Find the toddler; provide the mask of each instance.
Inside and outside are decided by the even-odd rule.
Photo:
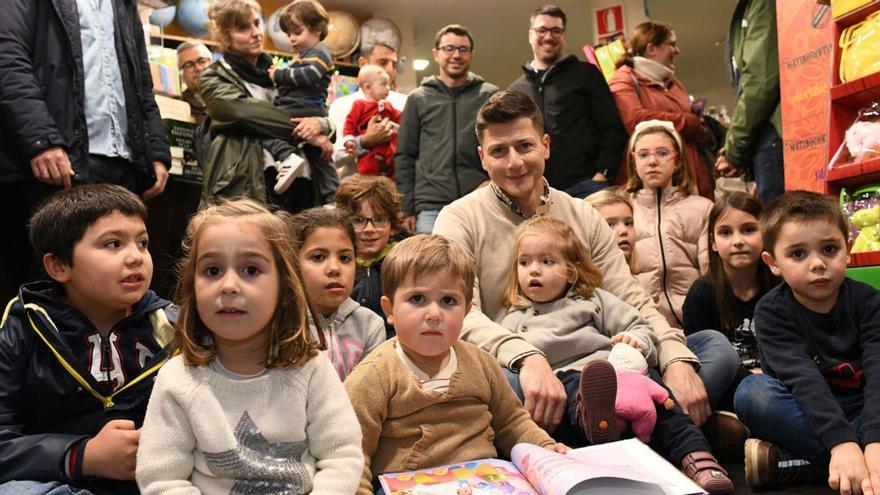
[[[322,333],[327,343],[327,353],[341,379],[345,380],[355,366],[369,353],[385,340],[385,329],[383,319],[350,298],[355,274],[355,233],[347,216],[339,209],[313,208],[293,217],[293,235],[306,294],[314,312],[309,315],[309,324],[315,335]]]
[[[366,65],[360,68],[358,75],[358,85],[366,98],[354,101],[352,108],[346,118],[343,137],[344,146],[349,155],[355,156],[356,150],[356,138],[365,132],[370,121],[377,117],[386,118],[395,124],[400,124],[401,112],[393,107],[387,99],[390,91],[390,77],[386,71],[377,65]],[[387,176],[394,180],[393,159],[396,148],[397,140],[396,134],[390,141],[373,147],[365,154],[357,158],[357,172],[362,175],[378,175]]]
[[[182,306],[174,340],[178,353],[160,372],[148,407],[137,457],[137,481],[144,495],[186,490],[206,494],[251,493],[257,491],[335,495],[353,493],[362,468],[361,437],[352,408],[333,366],[318,349],[319,345],[307,325],[307,302],[297,269],[287,213],[272,213],[251,200],[236,200],[204,208],[193,217],[187,229],[177,295]]]

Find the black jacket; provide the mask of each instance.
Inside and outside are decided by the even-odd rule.
[[[170,304],[150,291],[132,308],[132,313],[115,325],[108,336],[102,339],[88,319],[81,312],[59,300],[64,288],[54,282],[43,281],[24,285],[7,307],[0,328],[0,468],[0,483],[17,479],[44,481],[56,480],[84,486],[114,486],[113,492],[126,491],[110,480],[69,480],[65,474],[64,460],[69,449],[81,456],[86,439],[93,437],[111,419],[129,419],[141,426],[155,375],[168,356],[165,348],[173,334],[166,307]],[[110,368],[103,375],[117,381],[113,384],[95,379],[92,369]],[[81,461],[72,476],[81,468]]]
[[[67,151],[78,181],[91,182],[89,172],[83,164],[89,148],[83,98],[84,86],[83,58],[76,0],[5,0],[0,18],[0,139],[0,183],[34,178],[29,163],[32,157],[51,147],[60,146]],[[123,82],[128,123],[127,143],[131,150],[140,188],[145,190],[156,181],[151,161],[160,161],[170,168],[170,155],[165,127],[161,120],[152,90],[152,80],[145,47],[143,31],[135,0],[112,0],[114,4],[115,41]]]
[[[627,139],[627,134],[622,124],[610,90],[601,72],[593,65],[579,60],[572,54],[558,61],[545,72],[537,72],[529,65],[523,66],[524,75],[512,83],[509,89],[520,91],[532,97],[542,111],[545,131],[550,137],[550,157],[546,162],[544,175],[552,187],[564,190],[583,180],[592,178],[595,173],[607,169],[609,174],[616,172],[621,161]]]

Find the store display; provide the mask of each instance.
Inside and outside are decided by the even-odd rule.
[[[880,103],[875,101],[871,105],[860,110],[857,115],[855,120],[844,133],[844,139],[829,163],[829,167],[832,168],[853,163],[863,162],[880,156]]]
[[[172,23],[174,19],[177,9],[175,5],[154,10],[149,17],[149,23],[162,29],[163,29]]]
[[[869,15],[866,19],[843,30],[840,36],[839,43],[841,50],[839,68],[839,77],[842,82],[849,82],[880,71],[880,10]]]
[[[349,56],[358,48],[360,41],[360,29],[357,20],[348,12],[336,10],[332,10],[328,12],[330,19],[328,26],[328,33],[323,42],[330,51],[334,58],[343,58]]]
[[[189,35],[204,38],[210,36],[210,20],[208,16],[208,10],[215,0],[181,0],[178,6],[178,23]]]
[[[843,188],[840,194],[840,206],[849,219],[851,228],[850,238],[854,241],[850,253],[860,253],[874,251],[880,251],[880,184],[873,184],[859,189],[852,193]]]
[[[360,38],[363,43],[369,43],[373,44],[378,43],[388,46],[399,52],[401,43],[401,35],[398,27],[392,20],[385,18],[371,18],[363,23],[360,28]]]

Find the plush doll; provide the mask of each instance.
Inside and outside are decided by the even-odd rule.
[[[856,211],[851,217],[851,221],[853,225],[860,229],[860,231],[853,244],[851,252],[855,253],[880,250],[880,204],[870,208],[864,208]]]
[[[863,121],[854,123],[845,133],[845,140],[847,147],[855,162],[859,162],[868,160],[880,156],[880,122]]]
[[[614,366],[617,376],[618,387],[615,407],[619,432],[623,431],[628,421],[633,432],[641,441],[648,443],[656,423],[656,409],[654,403],[661,404],[668,410],[674,409],[674,403],[667,390],[648,377],[648,365],[641,352],[630,346],[622,343],[614,345],[607,360]]]

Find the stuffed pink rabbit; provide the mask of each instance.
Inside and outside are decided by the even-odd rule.
[[[616,370],[618,387],[615,407],[619,432],[623,431],[628,421],[633,432],[641,441],[648,443],[656,423],[657,414],[654,402],[662,405],[668,410],[674,409],[674,404],[667,390],[652,380],[647,376],[648,370],[647,362],[640,352],[631,346],[622,343],[614,345],[607,359]]]

